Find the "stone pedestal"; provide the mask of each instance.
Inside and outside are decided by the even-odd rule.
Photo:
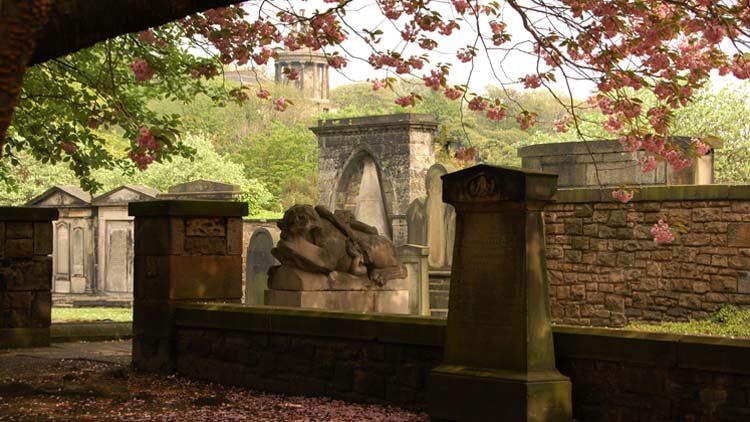
[[[22,207],[0,207],[0,348],[48,346],[50,339],[52,260],[52,221],[58,218],[58,210]]]
[[[282,265],[273,269],[268,281],[269,290],[265,291],[265,305],[277,306],[303,307],[330,310],[371,313],[387,313],[406,314],[410,313],[409,294],[409,278],[389,280],[382,286],[378,286],[365,277],[357,277],[350,274],[335,271],[328,274],[312,273]]]
[[[133,203],[129,204],[129,214],[135,217],[135,276],[134,281],[133,364],[138,369],[160,372],[174,371],[174,345],[170,343],[173,306],[179,301],[203,301],[240,302],[242,297],[242,217],[248,213],[247,204],[236,202],[164,200],[160,201]]]
[[[455,244],[444,360],[430,375],[430,413],[434,419],[466,421],[571,421],[571,383],[555,369],[544,249],[543,206],[551,198],[556,188],[556,175],[481,165],[443,176],[444,187],[443,200],[454,206],[457,214]]]
[[[430,316],[429,277],[428,266],[429,248],[421,245],[406,244],[397,247],[397,254],[402,263],[406,266],[408,274],[407,279],[407,284],[409,288],[409,313],[419,315]]]

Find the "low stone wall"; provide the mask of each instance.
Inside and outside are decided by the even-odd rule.
[[[707,186],[642,187],[629,204],[613,203],[609,190],[587,189],[559,190],[556,203],[545,207],[547,261],[553,319],[561,323],[606,326],[621,326],[633,321],[667,321],[705,318],[722,304],[750,305],[750,186],[711,185]],[[661,217],[682,233],[670,244],[656,245],[649,230]]]
[[[407,408],[426,409],[428,392],[427,374],[442,361],[445,323],[442,319],[425,317],[353,314],[285,308],[186,303],[176,305],[175,323],[177,371],[188,376],[275,392],[309,395],[323,395],[355,401],[392,403]],[[750,340],[701,337],[573,327],[554,327],[557,366],[562,373],[570,377],[573,385],[573,410],[576,419],[587,421],[631,420],[747,420],[750,414],[750,362],[746,358],[750,352]]]

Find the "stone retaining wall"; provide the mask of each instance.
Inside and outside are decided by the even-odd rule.
[[[356,401],[388,403],[415,409],[426,409],[429,390],[427,375],[442,359],[446,321],[436,318],[354,314],[285,308],[186,303],[177,305],[175,310],[177,371],[183,375],[274,392],[310,395],[322,395]],[[750,415],[750,363],[746,358],[750,350],[750,341],[573,327],[555,327],[554,338],[558,369],[572,380],[574,418],[586,421],[632,420],[746,420]]]
[[[552,313],[555,320],[562,323],[603,326],[621,326],[633,321],[669,321],[705,318],[723,304],[750,305],[750,186],[710,185],[706,186],[643,187],[629,204],[613,203],[609,190],[586,189],[562,190],[557,193],[557,203],[545,207],[547,253]],[[676,240],[670,244],[656,245],[650,232],[653,225],[662,218],[680,232]]]

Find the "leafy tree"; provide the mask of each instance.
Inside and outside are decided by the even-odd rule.
[[[184,141],[186,145],[194,149],[195,153],[192,158],[176,157],[153,165],[143,171],[132,171],[124,173],[118,169],[101,170],[94,176],[96,181],[104,191],[126,184],[144,184],[165,192],[172,185],[198,179],[210,179],[239,185],[243,193],[241,199],[248,202],[251,215],[273,207],[273,196],[262,183],[255,179],[246,177],[242,165],[232,162],[228,157],[218,154],[211,143],[205,136],[187,135]],[[51,164],[38,162],[31,157],[23,157],[22,164],[17,166],[10,181],[18,184],[18,189],[10,189],[6,183],[0,184],[0,203],[7,205],[21,205],[56,184],[77,184],[76,175],[62,163]]]
[[[304,125],[287,126],[277,121],[272,121],[265,129],[250,136],[246,139],[244,148],[235,155],[235,161],[242,163],[248,176],[265,182],[276,199],[280,209],[295,203],[317,203],[317,177],[318,155],[317,140],[312,132]]]

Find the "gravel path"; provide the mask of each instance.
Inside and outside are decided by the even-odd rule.
[[[177,376],[158,376],[133,372],[129,368],[131,343],[126,341],[88,343],[60,343],[48,348],[9,350],[0,350],[0,420],[38,421],[43,420],[85,421],[90,420],[185,421],[282,421],[286,422],[329,421],[333,422],[360,421],[429,421],[427,415],[376,405],[352,404],[326,398],[307,398],[260,393],[256,391],[191,380]]]

